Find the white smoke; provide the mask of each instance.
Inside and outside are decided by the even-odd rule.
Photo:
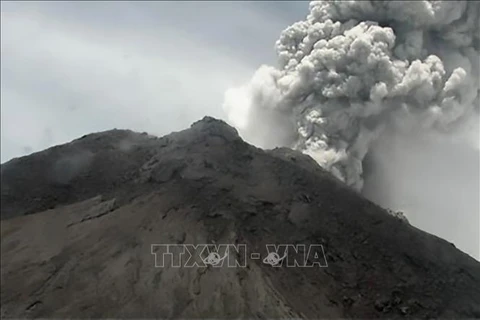
[[[278,63],[277,67],[263,66],[258,69],[250,82],[243,87],[226,91],[224,107],[232,124],[237,127],[246,140],[262,147],[289,146],[310,155],[321,165],[352,187],[362,191],[364,180],[364,159],[383,136],[404,135],[409,137],[434,133],[460,132],[465,123],[478,116],[480,84],[479,76],[480,66],[480,2],[474,1],[311,1],[309,13],[305,20],[296,23],[284,30],[276,44]]]

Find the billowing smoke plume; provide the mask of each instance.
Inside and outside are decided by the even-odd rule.
[[[392,132],[402,133],[420,131],[445,132],[458,129],[459,125],[477,115],[479,100],[480,1],[312,1],[310,5],[310,12],[305,20],[296,23],[284,30],[276,44],[278,67],[263,66],[258,69],[250,82],[242,88],[230,89],[226,94],[224,107],[231,123],[237,127],[245,139],[262,147],[289,146],[310,155],[320,164],[346,183],[360,190],[363,185],[364,158],[378,139]]]

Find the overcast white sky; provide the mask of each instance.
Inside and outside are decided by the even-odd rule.
[[[1,1],[1,162],[71,140],[88,133],[116,128],[125,128],[161,135],[188,127],[193,122],[206,115],[224,118],[222,104],[225,90],[230,86],[244,84],[261,63],[274,63],[274,43],[283,29],[291,23],[301,19],[308,13],[308,2],[202,2],[198,1],[178,2],[117,2],[112,1],[40,2],[7,2]]]

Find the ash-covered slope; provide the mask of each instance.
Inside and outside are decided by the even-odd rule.
[[[298,317],[313,318],[432,317],[471,318],[480,317],[480,264],[445,241],[415,228],[368,201],[324,171],[310,158],[294,151],[282,149],[263,151],[243,142],[232,128],[220,121],[206,117],[189,129],[160,138],[118,130],[89,135],[67,144],[2,164],[1,253],[1,317],[155,318],[273,318]],[[151,244],[208,244],[246,244],[248,252],[246,267],[162,267],[156,268]],[[273,267],[251,258],[250,253],[257,252],[263,257],[267,256],[266,244],[322,244],[329,267]]]

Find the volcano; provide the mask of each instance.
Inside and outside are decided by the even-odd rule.
[[[62,317],[91,318],[440,318],[480,318],[480,263],[442,239],[414,227],[404,219],[373,203],[323,169],[310,156],[285,148],[262,150],[244,142],[233,128],[222,121],[206,117],[185,130],[161,137],[125,130],[114,130],[86,135],[69,143],[1,164],[1,318]],[[226,256],[235,258],[238,264],[202,265],[198,255],[193,266],[159,263],[153,248],[161,243],[178,247],[221,244],[244,245],[249,254],[229,251]],[[313,258],[323,263],[298,264],[269,263],[269,246],[286,245],[321,248]],[[302,254],[300,250],[287,252],[288,258]]]

